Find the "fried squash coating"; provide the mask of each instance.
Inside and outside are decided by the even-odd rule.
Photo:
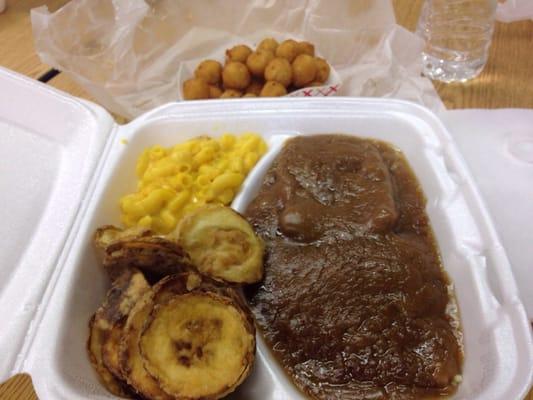
[[[148,399],[164,400],[173,398],[161,389],[157,380],[152,377],[145,369],[143,360],[140,353],[139,342],[142,330],[155,304],[158,304],[166,301],[173,296],[188,292],[188,286],[191,290],[201,285],[202,279],[198,274],[191,272],[168,276],[160,281],[148,292],[140,299],[132,310],[127,320],[119,348],[120,369],[127,383],[139,394]]]
[[[116,227],[112,225],[106,225],[96,229],[94,237],[94,242],[97,248],[104,251],[110,245],[114,243],[119,241],[138,238],[143,237],[151,236],[154,234],[151,230],[141,227],[137,226],[130,228],[124,229]]]
[[[251,283],[258,282],[263,277],[263,263],[264,243],[254,232],[249,223],[239,214],[230,208],[216,205],[210,205],[198,209],[187,215],[181,220],[177,228],[177,235],[180,243],[191,258],[192,262],[199,272],[217,280],[235,283]]]
[[[108,292],[104,301],[90,321],[89,326],[90,333],[87,345],[90,360],[96,371],[103,385],[113,394],[124,397],[128,397],[128,388],[121,375],[118,360],[114,353],[118,354],[118,346],[122,333],[122,329],[129,313],[136,302],[151,288],[140,271],[132,269],[125,271],[117,278]]]
[[[107,369],[116,377],[122,380],[124,379],[120,369],[120,365],[118,357],[118,349],[122,336],[125,323],[125,318],[113,325],[109,331],[107,337],[102,346],[102,356],[103,362]]]
[[[169,400],[173,398],[160,388],[158,382],[146,371],[139,349],[139,340],[141,331],[153,307],[153,298],[154,292],[150,291],[143,296],[131,311],[125,326],[117,354],[119,359],[121,373],[124,377],[126,381],[138,394],[147,399],[158,400]]]
[[[103,264],[112,281],[126,269],[137,268],[146,274],[148,278],[156,280],[167,275],[178,273],[191,268],[191,261],[187,254],[175,240],[160,236],[153,236],[150,230],[134,228],[123,230],[110,226],[98,229],[95,236],[96,247],[103,248]]]
[[[141,335],[140,348],[146,370],[158,381],[163,390],[178,399],[218,399],[232,392],[250,374],[255,352],[255,331],[242,309],[229,298],[210,292],[193,292],[186,294],[173,296],[167,302],[154,307]]]
[[[255,338],[255,329],[251,315],[242,298],[236,290],[231,287],[226,287],[211,279],[193,272],[186,272],[164,278],[153,286],[152,290],[144,295],[131,312],[124,328],[122,340],[119,349],[119,356],[122,374],[129,385],[140,395],[145,398],[164,400],[174,398],[183,398],[192,399],[196,397],[182,397],[173,392],[166,392],[159,378],[153,376],[146,368],[146,361],[140,350],[140,339],[154,309],[180,296],[192,294],[203,296],[212,293],[228,302],[239,311],[244,319],[245,330]],[[253,363],[254,353],[246,358],[246,362]],[[239,383],[245,378],[249,371],[245,368],[245,373]],[[217,397],[201,397],[205,398],[219,398]],[[166,365],[161,368],[166,369]]]
[[[87,348],[91,364],[95,370],[102,385],[111,393],[117,396],[128,398],[128,392],[125,383],[112,374],[103,363],[102,350],[106,335],[105,330],[95,323],[95,316],[94,314],[89,323],[89,328],[90,334],[87,344]]]

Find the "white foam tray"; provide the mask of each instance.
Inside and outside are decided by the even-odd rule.
[[[242,212],[255,193],[262,177],[285,138],[295,134],[346,133],[388,141],[403,151],[419,179],[428,199],[427,209],[447,271],[455,284],[464,332],[465,357],[463,382],[453,399],[513,400],[525,396],[531,380],[533,369],[533,346],[530,330],[505,253],[472,179],[446,130],[437,118],[424,108],[410,103],[385,99],[342,98],[204,101],[165,105],[122,127],[115,125],[108,114],[96,105],[73,98],[0,68],[0,188],[2,192],[0,235],[3,239],[0,249],[0,314],[3,318],[0,333],[0,381],[18,372],[29,372],[40,399],[112,398],[98,382],[85,351],[88,320],[101,301],[109,284],[92,249],[92,234],[99,225],[119,222],[118,197],[135,188],[134,164],[142,149],[153,144],[170,145],[201,134],[216,136],[226,132],[238,133],[253,131],[262,134],[272,149],[253,170],[233,206]],[[230,399],[302,399],[259,340],[257,361],[252,375]]]

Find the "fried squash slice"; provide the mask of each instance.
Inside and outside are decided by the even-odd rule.
[[[233,305],[230,299],[211,293],[192,293],[173,297],[163,304],[155,306],[140,339],[140,348],[146,370],[157,380],[164,391],[179,399],[218,399],[233,391],[249,374],[251,368],[255,346],[255,337],[248,328],[241,310]]]
[[[114,376],[104,364],[102,354],[102,349],[106,336],[105,329],[100,328],[99,324],[95,324],[95,315],[90,319],[89,326],[90,334],[87,344],[87,348],[91,364],[98,375],[100,381],[109,392],[117,396],[126,398],[129,397],[127,388],[124,382]]]
[[[165,276],[178,273],[192,268],[189,256],[175,240],[161,236],[153,236],[151,231],[140,228],[131,228],[124,230],[111,226],[104,226],[95,232],[95,243],[97,248],[103,251],[103,265],[112,280],[122,273],[126,268],[137,268],[146,274],[147,278],[156,281]]]
[[[158,383],[146,370],[140,353],[139,344],[140,333],[153,307],[153,290],[144,295],[131,312],[123,331],[123,335],[119,347],[118,355],[120,364],[121,374],[129,385],[140,395],[144,398],[155,400],[169,400],[173,398],[160,388]]]
[[[90,332],[87,347],[89,358],[103,384],[111,393],[123,397],[128,397],[129,390],[127,384],[122,378],[118,361],[118,345],[122,336],[122,329],[129,313],[136,303],[150,288],[142,273],[137,270],[126,270],[116,279],[111,288],[107,293],[104,302],[99,308],[91,319],[89,325]]]
[[[140,238],[141,237],[153,236],[155,234],[150,230],[143,227],[133,227],[125,229],[119,228],[112,225],[106,225],[97,229],[94,236],[94,242],[97,248],[104,251],[110,245],[119,241],[123,241]]]
[[[145,368],[143,359],[140,353],[139,342],[142,329],[152,310],[154,305],[166,301],[171,297],[177,294],[182,294],[190,290],[198,288],[202,283],[202,278],[198,275],[194,273],[183,273],[178,275],[168,276],[160,281],[137,303],[127,319],[119,349],[119,355],[121,371],[127,382],[138,394],[145,398],[149,399],[164,400],[173,398],[161,389],[157,380],[150,375]],[[207,284],[203,283],[203,287],[207,290]]]
[[[263,263],[264,243],[254,232],[249,223],[239,214],[230,208],[216,205],[210,205],[198,209],[187,215],[181,220],[177,228],[177,234],[179,242],[190,256],[193,264],[200,272],[216,280],[234,283],[254,283],[260,281],[263,275]]]
[[[154,399],[218,399],[233,391],[249,374],[255,357],[255,329],[251,314],[237,291],[196,273],[187,272],[165,278],[156,284],[133,309],[126,323],[119,353],[121,368],[127,382],[143,397]]]

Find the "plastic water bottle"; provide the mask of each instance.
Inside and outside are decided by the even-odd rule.
[[[446,82],[463,81],[473,78],[479,74],[486,64],[493,31],[496,6],[496,0],[425,0],[418,23],[417,34],[425,40],[425,47],[422,54],[423,72],[429,78]]]

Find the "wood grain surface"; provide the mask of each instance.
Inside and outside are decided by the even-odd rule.
[[[51,0],[47,1],[31,0],[8,0],[5,12],[0,14],[0,65],[34,78],[37,78],[49,70],[50,66],[43,64],[40,60],[34,49],[29,10],[33,8],[45,5],[53,12],[69,1],[67,0]]]
[[[533,21],[525,21],[508,24],[496,23],[493,41],[487,66],[479,77],[464,84],[447,84],[435,83],[436,89],[448,108],[499,108],[510,107],[533,108]],[[45,4],[53,11],[69,1],[67,0],[51,0],[47,1],[29,0],[7,0],[7,9],[0,17],[0,65],[34,78],[41,76],[51,68],[42,63],[34,51],[29,12],[30,9]],[[37,400],[29,375],[19,374],[0,385],[0,399]],[[415,29],[422,0],[392,0],[395,10],[398,22],[409,30]],[[47,83],[73,95],[88,99],[91,97],[66,75],[60,74]],[[525,399],[533,400],[533,390]]]

